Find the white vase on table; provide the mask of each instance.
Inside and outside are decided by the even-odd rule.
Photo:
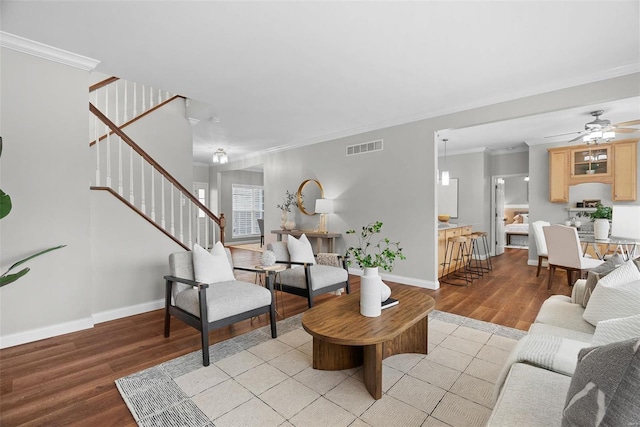
[[[370,317],[378,317],[381,313],[381,284],[382,282],[378,273],[378,267],[365,267],[363,276],[361,276],[360,301],[360,312],[363,316]]]
[[[604,240],[608,239],[609,229],[610,227],[609,220],[605,218],[599,218],[594,220],[594,236],[595,240]]]

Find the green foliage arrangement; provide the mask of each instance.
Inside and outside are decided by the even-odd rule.
[[[376,244],[371,243],[373,236],[380,233],[383,223],[378,220],[365,226],[363,226],[359,236],[358,246],[348,248],[346,255],[349,265],[351,264],[351,256],[355,259],[360,268],[364,268],[379,267],[386,271],[392,272],[397,259],[404,260],[406,259],[399,242],[393,242],[386,238],[382,238]],[[357,234],[354,229],[346,230],[346,234]]]
[[[13,269],[30,260],[51,251],[59,249],[67,245],[61,245],[59,246],[53,247],[36,253],[15,263],[6,271],[0,276],[0,287],[7,285],[17,280],[21,277],[27,274],[30,270],[30,268],[26,267],[16,273],[9,274]],[[0,219],[6,217],[10,212],[12,208],[11,197],[0,189]],[[0,158],[2,153],[2,137],[0,137]]]
[[[291,206],[299,207],[298,206],[297,197],[296,193],[292,193],[287,190],[284,198],[282,204],[277,205],[277,208],[284,211],[289,212],[291,212]]]
[[[612,218],[612,207],[603,206],[602,204],[598,204],[595,211],[590,213],[589,216],[592,220],[599,219],[606,219],[611,220]]]

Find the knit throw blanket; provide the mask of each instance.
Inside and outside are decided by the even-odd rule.
[[[525,363],[565,375],[572,376],[577,364],[577,359],[579,351],[583,348],[589,347],[590,343],[548,335],[527,335],[521,339],[511,352],[501,372],[495,385],[493,397],[495,402],[497,399],[511,367],[515,363]]]

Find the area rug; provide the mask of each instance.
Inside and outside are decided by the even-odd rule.
[[[321,371],[312,369],[312,338],[301,327],[299,315],[278,322],[278,339],[271,339],[268,326],[210,346],[211,365],[203,368],[200,350],[117,380],[115,384],[139,426],[322,426],[485,426],[491,411],[493,386],[510,349],[525,333],[521,331],[435,310],[429,316],[429,355],[402,354],[389,357],[383,360],[383,397],[377,401],[372,398],[364,386],[361,368],[338,371]]]
[[[229,245],[230,248],[245,250],[247,250],[255,252],[262,252],[265,250],[265,246],[261,247],[259,243],[248,243],[250,244]]]

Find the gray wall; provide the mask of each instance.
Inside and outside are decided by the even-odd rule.
[[[342,232],[351,227],[359,227],[375,220],[384,221],[383,235],[401,241],[408,259],[397,264],[397,268],[387,278],[406,283],[430,287],[436,287],[437,208],[435,200],[437,152],[434,142],[434,133],[440,129],[457,128],[598,103],[640,94],[640,74],[626,76],[515,100],[330,141],[261,157],[265,166],[266,210],[266,230],[278,227],[281,215],[275,207],[279,202],[286,189],[295,189],[304,179],[315,178],[323,184],[327,197],[335,199],[336,214],[330,215],[330,230]],[[477,187],[477,194],[465,194],[471,199],[472,210],[490,198],[490,186],[486,184],[497,168],[502,173],[514,172],[504,165],[492,167],[488,154],[481,153],[469,158],[475,164],[464,166],[476,170],[482,181]],[[544,169],[537,174],[538,182],[530,187],[530,192],[539,191],[535,201],[547,200],[548,174],[545,157],[534,156],[529,158],[529,174],[534,179],[532,169],[544,165]],[[345,157],[346,145],[374,140],[384,138],[384,151],[349,157]],[[489,230],[489,209],[484,209],[463,219]],[[338,241],[338,251],[343,252],[352,241],[349,235]]]
[[[57,328],[57,332],[91,327],[92,280],[89,238],[90,232],[90,206],[88,184],[89,169],[88,128],[89,121],[88,100],[88,72],[3,48],[1,52],[1,119],[4,147],[0,172],[1,188],[13,198],[13,211],[0,222],[0,268],[3,272],[13,263],[39,250],[65,243],[67,247],[33,260],[26,265],[32,270],[19,280],[0,289],[0,331],[3,341],[14,334],[41,328]]]

